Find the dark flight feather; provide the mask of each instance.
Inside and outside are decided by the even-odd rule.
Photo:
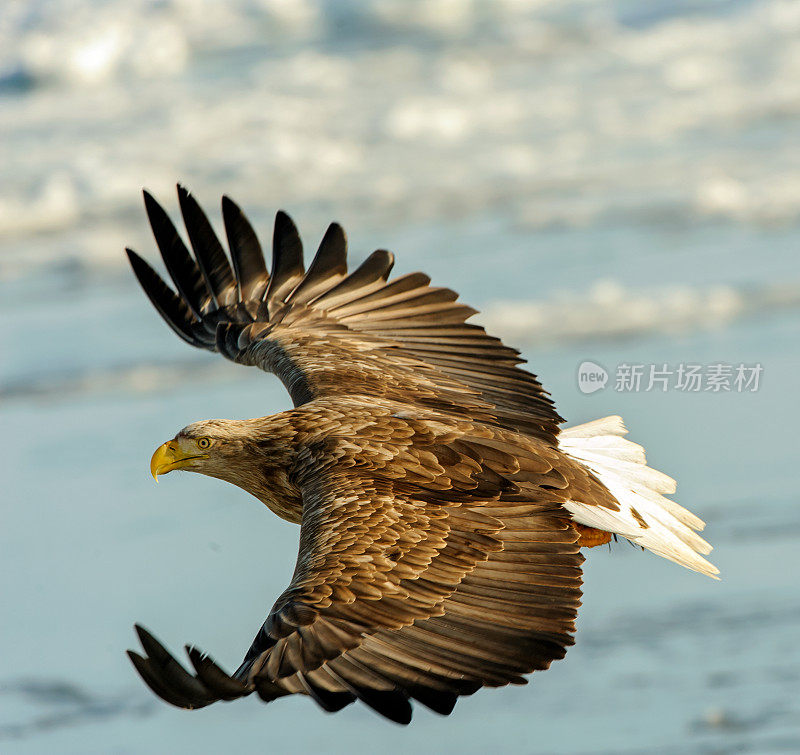
[[[217,307],[232,303],[231,293],[237,286],[226,254],[207,217],[193,196],[183,186],[178,186],[179,202],[185,225],[196,259],[207,285],[214,303]]]
[[[209,294],[196,261],[192,257],[172,222],[160,204],[145,190],[143,194],[146,210],[153,234],[165,265],[178,291],[197,318],[201,318],[207,309]]]
[[[259,301],[263,295],[269,282],[269,276],[260,243],[255,232],[246,217],[236,203],[224,195],[222,199],[222,212],[236,280],[238,286],[239,300],[244,302]]]

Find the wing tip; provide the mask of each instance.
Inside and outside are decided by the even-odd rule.
[[[289,213],[280,208],[276,213],[274,221],[274,238],[279,239],[288,234],[295,236],[299,239],[299,232],[297,226]]]
[[[239,205],[230,197],[226,194],[223,194],[221,198],[221,205],[223,216],[230,213],[238,213],[243,214],[241,209]]]
[[[143,200],[147,216],[152,228],[157,216],[166,216],[166,212],[150,190],[143,188],[142,191]]]
[[[291,217],[288,212],[282,209],[278,209],[275,218],[276,222],[281,221],[279,222],[283,223],[287,222],[295,225]]]
[[[125,252],[130,264],[133,265],[140,262],[144,262],[143,258],[134,250],[129,247],[125,247]]]
[[[337,253],[346,255],[347,251],[347,235],[342,225],[339,222],[335,221],[329,224],[321,242],[317,255],[325,247],[334,249]]]

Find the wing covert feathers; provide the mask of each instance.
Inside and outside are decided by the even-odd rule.
[[[222,213],[230,258],[198,203],[188,191],[179,186],[179,202],[192,253],[161,206],[145,191],[145,205],[152,230],[174,290],[139,256],[129,251],[129,259],[139,282],[160,314],[180,337],[198,347],[220,352],[229,359],[273,372],[285,383],[296,406],[323,395],[368,395],[419,404],[455,415],[474,418],[554,442],[561,421],[550,399],[534,375],[520,368],[519,353],[486,334],[482,327],[464,322],[476,311],[458,302],[455,291],[430,286],[429,277],[417,272],[388,281],[394,257],[383,249],[375,252],[348,276],[346,236],[335,222],[328,229],[308,270],[304,269],[302,244],[293,221],[283,211],[277,214],[273,233],[272,270],[269,274],[257,236],[242,212],[229,198],[223,198]]]

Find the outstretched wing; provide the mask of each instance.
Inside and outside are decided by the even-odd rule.
[[[394,722],[409,723],[412,698],[440,713],[449,714],[460,695],[471,694],[481,687],[525,683],[524,674],[547,667],[570,646],[580,594],[581,574],[576,532],[559,504],[569,484],[553,464],[553,451],[518,459],[502,436],[468,428],[430,430],[423,421],[407,423],[413,438],[391,429],[401,421],[389,416],[376,430],[374,447],[386,448],[384,435],[391,432],[392,462],[370,455],[369,440],[355,451],[349,440],[334,449],[311,451],[298,477],[304,499],[299,556],[291,585],[277,601],[237,672],[230,677],[194,648],[188,652],[196,673],[190,675],[146,630],[138,629],[147,656],[130,655],[148,685],[165,700],[181,707],[197,707],[257,692],[266,702],[287,694],[309,694],[324,710],[336,711],[358,698]]]
[[[304,269],[301,240],[291,218],[279,211],[275,220],[270,274],[255,232],[239,208],[225,196],[221,204],[230,254],[230,260],[207,218],[191,194],[180,186],[177,192],[193,256],[161,206],[145,191],[145,204],[156,242],[176,290],[171,289],[142,257],[128,249],[128,255],[135,274],[154,306],[180,337],[196,346],[219,352],[230,359],[275,373],[285,384],[296,406],[325,395],[368,395],[400,400],[519,431],[553,442],[562,420],[536,377],[518,366],[523,360],[511,349],[476,325],[465,322],[476,310],[456,302],[457,294],[449,289],[432,287],[428,276],[417,272],[388,281],[394,257],[384,249],[373,252],[354,272],[347,274],[345,234],[339,224],[330,225],[309,268]]]

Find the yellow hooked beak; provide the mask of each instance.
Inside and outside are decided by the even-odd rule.
[[[191,455],[184,452],[180,447],[177,441],[171,440],[158,447],[151,458],[150,469],[155,480],[158,481],[158,475],[167,473],[176,469],[187,467],[190,460],[197,459],[208,458],[208,454],[197,454]]]

